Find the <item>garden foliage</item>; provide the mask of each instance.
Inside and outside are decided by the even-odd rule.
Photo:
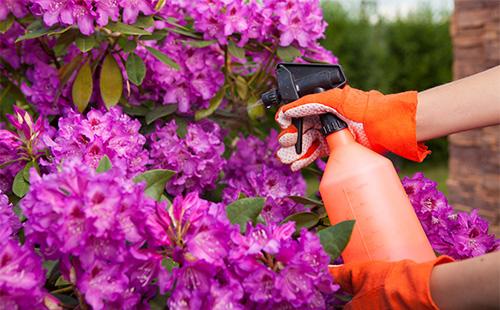
[[[345,246],[355,223],[345,222],[331,227],[320,200],[305,197],[306,185],[303,176],[277,161],[274,154],[278,146],[271,113],[266,113],[258,102],[259,95],[273,85],[273,67],[280,61],[336,63],[337,59],[319,44],[326,26],[317,0],[212,1],[82,0],[8,0],[0,2],[0,306],[9,309],[89,309],[180,309],[307,308],[322,309],[343,304],[344,297],[326,269]],[[403,181],[415,208],[436,251],[459,258],[480,255],[495,249],[498,243],[488,232],[488,225],[474,213],[455,213],[431,181],[420,175]]]

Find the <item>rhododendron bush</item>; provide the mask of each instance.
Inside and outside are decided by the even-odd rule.
[[[259,95],[273,85],[273,69],[281,61],[337,63],[336,57],[319,45],[325,26],[318,0],[221,0],[199,1],[175,0],[3,0],[0,5],[0,309],[105,309],[170,308],[174,309],[307,308],[321,309],[341,306],[347,298],[329,274],[326,266],[339,258],[354,225],[348,221],[331,227],[320,199],[307,197],[305,177],[279,162],[274,154],[278,147],[272,112],[266,113],[258,101]],[[488,231],[488,223],[474,212],[455,212],[434,182],[419,174],[402,182],[436,252],[463,259],[495,250],[499,242]],[[321,172],[320,162],[302,173],[310,177]]]

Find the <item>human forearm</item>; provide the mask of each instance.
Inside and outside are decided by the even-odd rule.
[[[418,141],[424,141],[457,132],[475,128],[498,124],[500,123],[500,65],[491,69],[466,78],[433,88],[419,93],[416,120],[416,133]]]
[[[483,256],[456,262],[436,266],[432,271],[430,283],[431,294],[433,299],[440,309],[444,310],[449,309],[497,309],[500,305],[500,252],[495,252]]]

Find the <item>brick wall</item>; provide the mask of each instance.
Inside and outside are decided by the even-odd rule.
[[[496,235],[500,238],[500,126],[494,126],[456,134],[449,136],[449,149],[450,153],[448,186],[449,190],[449,198],[454,207],[467,211],[473,208],[479,208],[480,214],[488,218]],[[455,10],[452,17],[451,32],[453,43],[454,60],[453,69],[455,79],[465,77],[500,64],[500,0],[455,0]]]

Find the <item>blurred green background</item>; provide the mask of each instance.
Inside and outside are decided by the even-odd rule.
[[[438,10],[422,2],[417,8],[402,15],[398,15],[388,18],[378,12],[376,0],[346,1],[322,1],[323,13],[328,26],[322,45],[333,52],[339,59],[351,86],[365,90],[375,89],[385,93],[392,93],[410,90],[423,90],[452,81],[452,47],[449,26],[451,12]],[[447,194],[446,183],[448,172],[448,147],[446,137],[426,142],[433,153],[422,163],[415,163],[394,156],[390,156],[400,171],[401,176],[412,175],[417,171],[422,171],[429,178],[438,182],[440,190]]]

